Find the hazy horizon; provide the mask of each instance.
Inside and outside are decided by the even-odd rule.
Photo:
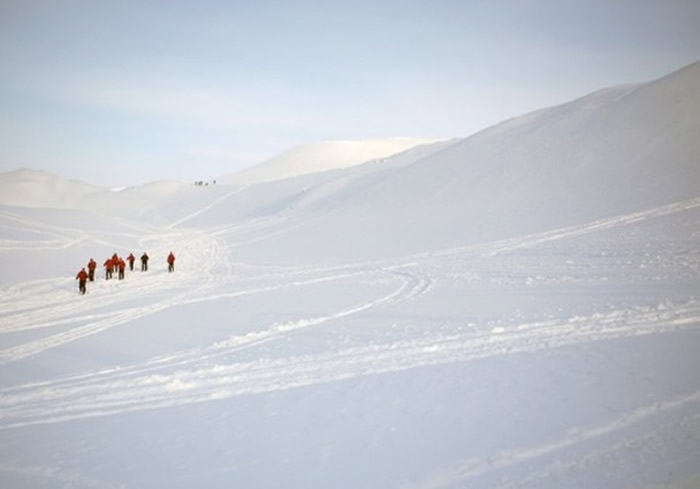
[[[488,3],[443,1],[429,6],[416,2],[359,2],[351,6],[321,2],[260,2],[253,5],[212,1],[203,5],[126,2],[106,7],[87,2],[27,2],[0,5],[0,58],[4,72],[0,82],[0,171],[33,168],[96,184],[116,186],[166,179],[187,181],[209,178],[243,169],[296,145],[336,139],[356,140],[407,137],[434,139],[464,137],[509,117],[568,101],[608,86],[654,80],[697,60],[700,53],[700,6],[693,2],[569,2],[565,5],[527,7],[513,0]]]

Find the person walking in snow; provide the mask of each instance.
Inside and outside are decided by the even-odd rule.
[[[95,270],[98,264],[94,261],[91,257],[87,265],[88,271],[88,278],[90,282],[94,282]]]
[[[117,262],[118,272],[118,279],[122,281],[125,277],[125,271],[126,265],[125,261],[121,258],[119,258]]]
[[[88,274],[85,269],[84,266],[78,273],[76,276],[76,280],[80,281],[79,282],[79,293],[84,295],[85,293],[86,295],[86,283],[88,278]]]
[[[112,279],[113,270],[114,266],[112,258],[108,258],[104,263],[105,271],[105,277],[108,281],[111,277]]]
[[[134,268],[133,267],[135,259],[135,258],[133,254],[131,252],[127,258],[128,264],[129,262],[129,267],[130,271],[133,271]]]
[[[147,271],[148,269],[148,263],[149,257],[145,251],[141,257],[141,271]]]
[[[167,258],[169,272],[173,272],[174,271],[174,267],[175,257],[172,251],[171,251]]]

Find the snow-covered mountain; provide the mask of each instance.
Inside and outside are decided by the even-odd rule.
[[[223,177],[219,180],[226,183],[247,184],[265,182],[313,173],[355,166],[372,160],[383,159],[411,148],[418,145],[431,143],[435,140],[411,138],[391,138],[387,139],[365,140],[352,141],[348,140],[326,141],[297,146],[272,157],[250,168]]]
[[[213,186],[207,189],[176,181],[157,181],[138,186],[109,189],[79,181],[66,179],[46,172],[27,169],[22,169],[0,174],[0,206],[54,210],[61,209],[82,211],[109,218],[137,219],[143,223],[163,225],[179,219],[183,216],[201,209],[217,198],[231,191],[229,186]]]
[[[699,63],[651,83],[603,90],[575,101],[509,120],[468,138],[423,145],[365,164],[245,185],[196,186],[164,181],[114,192],[27,171],[0,175],[0,487],[17,489],[166,487],[171,489],[281,487],[312,489],[442,489],[465,487],[512,489],[700,487],[700,390],[697,353],[700,348],[700,201],[698,136]],[[149,271],[127,270],[124,280],[107,280],[101,265],[84,296],[77,293],[75,275],[91,256],[101,264],[112,254],[144,253],[150,254]],[[172,249],[177,257],[174,273],[168,272],[165,258]]]
[[[326,200],[312,212],[299,212],[293,218],[285,238],[291,243],[287,250],[313,249],[317,257],[332,257],[340,250],[352,251],[353,256],[373,256],[470,244],[565,226],[644,209],[698,196],[700,187],[700,90],[700,63],[696,63],[658,80],[643,84],[603,90],[566,104],[542,110],[507,121],[450,145],[438,152],[391,171],[366,175],[352,193],[323,192]],[[308,242],[309,233],[322,235],[325,239]],[[338,186],[337,182],[325,182],[323,186]]]
[[[357,165],[379,147],[387,149],[386,143],[327,143],[302,147],[250,169],[249,180],[259,184],[239,188],[220,185],[204,188],[172,183],[139,187],[118,192],[70,191],[68,195],[55,185],[44,192],[47,202],[79,203],[84,208],[126,216],[149,216],[153,223],[175,222],[188,215],[188,225],[232,225],[262,218],[285,221],[286,227],[278,229],[276,234],[290,244],[280,252],[277,241],[239,245],[239,253],[268,251],[271,257],[299,260],[296,250],[323,260],[343,260],[465,245],[590,221],[695,197],[700,186],[700,146],[696,134],[700,133],[700,92],[700,63],[695,63],[667,76],[648,83],[605,89],[568,103],[511,119],[465,139],[418,145],[393,155]],[[343,160],[341,153],[356,155],[353,166],[330,171],[331,166]],[[288,169],[290,174],[311,172],[282,179]],[[212,200],[218,204],[200,212]],[[5,195],[21,195],[15,188]],[[402,146],[417,141],[398,140]],[[298,162],[304,168],[291,171]]]
[[[105,191],[104,188],[73,180],[68,180],[43,171],[21,169],[0,174],[0,205],[23,207],[68,208],[76,208],[83,199],[92,194]]]

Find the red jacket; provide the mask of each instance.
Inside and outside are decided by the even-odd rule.
[[[123,259],[119,259],[117,263],[120,271],[124,271],[126,264]]]
[[[91,259],[86,267],[90,270],[95,270],[97,263],[93,260]]]
[[[133,254],[130,254],[127,258],[127,260],[131,263],[133,263],[135,260],[135,258]]]
[[[106,260],[104,264],[104,267],[108,269],[112,269],[114,267],[114,263],[112,259],[110,258]]]
[[[170,253],[167,259],[167,262],[171,264],[174,263],[175,259],[175,256],[171,253]]]
[[[83,269],[76,274],[76,280],[81,280],[79,281],[84,282],[88,279],[88,275],[87,272]]]

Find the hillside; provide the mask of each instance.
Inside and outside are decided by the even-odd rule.
[[[603,90],[566,104],[512,119],[466,139],[423,145],[365,164],[247,185],[192,185],[163,181],[117,191],[91,187],[50,175],[24,171],[0,175],[0,261],[0,487],[18,489],[170,488],[436,489],[695,488],[700,480],[700,385],[698,354],[700,350],[700,187],[698,183],[698,64],[652,83]],[[149,270],[126,270],[122,280],[108,279],[102,265],[83,296],[77,292],[76,273],[93,257],[101,266],[109,256],[150,254]],[[174,271],[167,270],[166,255],[176,255]]]
[[[313,173],[355,166],[372,160],[383,159],[411,148],[418,145],[434,142],[430,140],[410,138],[392,138],[386,139],[351,141],[327,141],[297,146],[272,157],[250,168],[224,176],[219,180],[225,183],[242,184],[250,184],[278,180]]]
[[[603,90],[569,103],[506,121],[404,167],[366,177],[351,195],[329,193],[315,211],[297,213],[284,236],[290,250],[312,247],[319,258],[338,259],[338,250],[344,250],[344,258],[378,256],[471,244],[585,222],[697,197],[700,192],[700,120],[697,116],[700,111],[700,62],[662,78],[645,84]],[[308,236],[319,234],[325,239],[308,242]]]
[[[4,205],[20,207],[69,208],[77,208],[83,199],[92,194],[105,191],[106,189],[75,180],[68,180],[46,172],[26,169],[21,169],[0,174],[0,205]]]

